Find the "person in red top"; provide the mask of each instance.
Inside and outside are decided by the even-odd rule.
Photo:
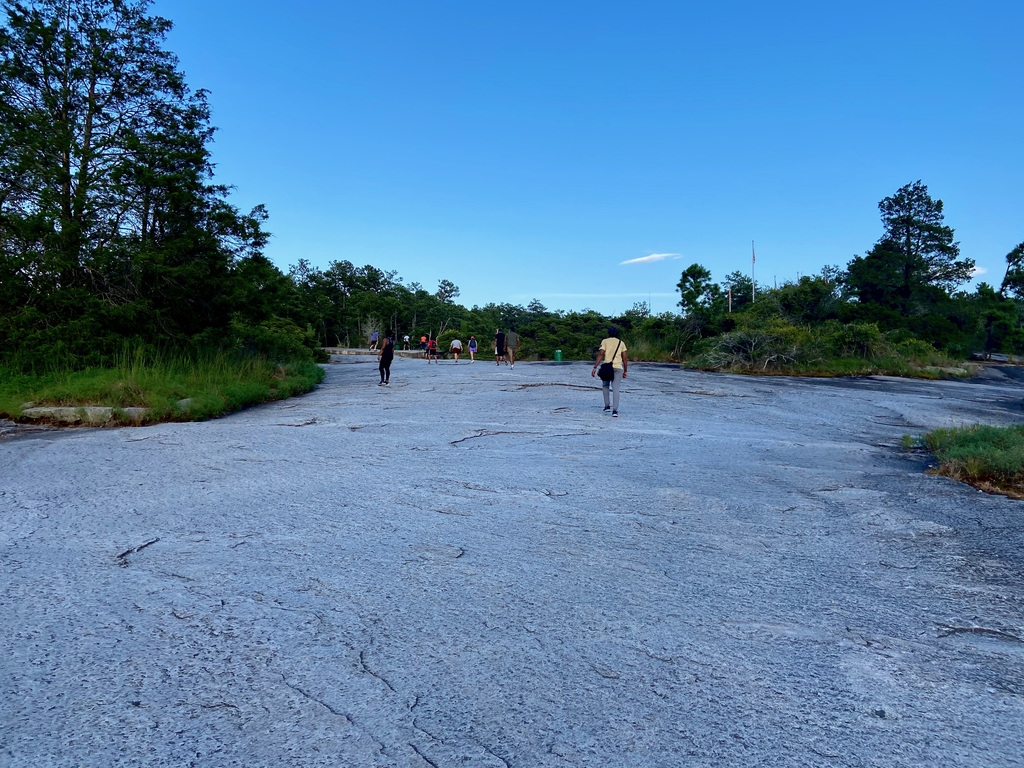
[[[427,359],[428,365],[433,357],[435,362],[439,362],[437,358],[437,342],[435,338],[431,338],[427,344]]]

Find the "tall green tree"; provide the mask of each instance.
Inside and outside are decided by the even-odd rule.
[[[1000,294],[1004,295],[1009,293],[1019,299],[1024,298],[1024,241],[1006,255],[1007,268],[1000,289]]]
[[[460,290],[453,282],[446,279],[439,280],[438,290],[435,295],[441,302],[446,304],[451,303],[460,295]]]
[[[723,291],[727,297],[731,291],[731,307],[733,312],[740,311],[754,301],[753,281],[751,275],[738,271],[734,271],[726,275],[721,284]],[[762,296],[768,289],[765,285],[756,285],[756,296]]]
[[[841,302],[840,285],[830,277],[830,272],[825,271],[823,275],[803,276],[795,282],[786,283],[767,293],[778,306],[781,313],[792,322],[800,324],[820,322],[837,317]]]
[[[0,27],[0,283],[12,283],[17,293],[0,323],[23,340],[34,334],[67,336],[70,327],[81,323],[95,347],[103,334],[184,337],[229,320],[235,263],[258,254],[266,240],[262,207],[244,216],[226,202],[227,188],[213,184],[208,144],[213,134],[205,92],[189,90],[174,55],[162,47],[171,22],[148,13],[149,0],[14,0],[4,3],[5,22]]]
[[[680,294],[679,304],[683,316],[676,333],[675,354],[697,342],[701,338],[716,333],[725,314],[727,304],[726,297],[720,286],[712,281],[710,270],[695,262],[684,270],[676,287]]]
[[[928,307],[945,298],[957,287],[970,279],[974,268],[973,259],[960,258],[959,244],[954,241],[954,230],[944,223],[943,201],[932,199],[926,186],[919,181],[901,187],[894,195],[885,198],[878,204],[884,231],[881,238],[864,257],[857,256],[849,264],[846,282],[852,293],[862,302],[879,304],[896,309],[905,315],[925,313]]]
[[[694,263],[684,270],[677,285],[677,289],[680,293],[679,305],[683,311],[684,315],[691,316],[699,315],[704,316],[721,310],[722,300],[722,289],[711,280],[711,271],[701,265]]]
[[[970,297],[976,313],[978,335],[981,349],[986,355],[996,352],[1012,352],[1022,339],[1019,329],[1019,308],[1015,301],[1006,297],[986,283],[980,283],[974,296]]]

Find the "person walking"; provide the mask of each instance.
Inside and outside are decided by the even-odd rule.
[[[514,368],[515,356],[519,348],[519,336],[514,330],[514,328],[510,327],[506,335],[506,358],[512,368]]]
[[[425,358],[427,355],[427,337],[423,334],[420,339],[420,346]]]
[[[427,343],[427,361],[429,365],[431,359],[438,363],[437,342],[435,338],[431,338]]]
[[[459,362],[458,361],[459,355],[462,351],[462,342],[458,339],[454,339],[451,343],[450,347],[450,351],[454,356],[455,363]]]
[[[410,336],[406,333],[403,338],[403,350],[410,350]]]
[[[379,365],[380,381],[379,386],[389,386],[390,380],[390,369],[394,358],[395,342],[394,337],[389,333],[385,338],[377,357]]]
[[[471,363],[475,361],[475,355],[477,351],[477,341],[473,335],[470,335],[468,343],[468,347],[471,358]]]
[[[621,383],[623,379],[627,377],[628,363],[626,346],[622,342],[619,329],[613,325],[608,332],[609,336],[602,341],[592,372],[592,377],[596,376],[600,367],[610,365],[611,369],[603,368],[601,378],[605,412],[611,410],[612,417],[618,417],[618,411]],[[610,388],[612,396],[610,401]]]
[[[499,329],[497,328],[495,338],[495,349],[496,365],[500,366],[500,365],[506,354],[506,338],[504,333]]]
[[[372,332],[371,338],[370,351],[376,350],[378,346],[378,340],[379,334],[376,330]]]

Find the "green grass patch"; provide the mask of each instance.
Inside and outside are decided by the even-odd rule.
[[[150,409],[142,421],[146,423],[174,420],[201,420],[216,417],[252,405],[285,398],[310,391],[323,380],[324,370],[310,361],[276,363],[261,357],[229,353],[148,355],[138,352],[121,355],[112,368],[91,368],[75,371],[51,370],[38,376],[0,367],[0,416],[18,420],[26,403],[38,406],[108,406],[118,409],[137,407]],[[123,410],[115,410],[115,421],[130,421]]]
[[[1024,498],[1024,424],[1007,427],[997,427],[978,425],[936,430],[924,436],[923,441],[940,461],[938,473],[969,484],[987,491],[1001,493],[1018,498]]]
[[[679,362],[672,359],[673,348],[658,341],[639,336],[629,338],[627,357],[632,362]]]

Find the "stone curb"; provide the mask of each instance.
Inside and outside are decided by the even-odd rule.
[[[81,406],[77,407],[35,407],[24,409],[21,414],[22,418],[33,420],[47,420],[67,424],[86,424],[101,425],[106,424],[113,420],[114,408],[101,406]],[[119,410],[125,414],[133,421],[139,421],[149,413],[149,408],[128,407]]]
[[[321,349],[327,353],[333,355],[345,356],[349,355],[358,356],[376,356],[378,351],[370,351],[364,348],[347,348],[325,347]],[[423,350],[418,349],[402,350],[396,349],[394,353],[396,357],[417,358],[422,359],[424,356]]]
[[[71,425],[105,425],[114,420],[115,410],[125,415],[133,422],[141,422],[150,412],[150,408],[140,407],[128,407],[116,409],[112,407],[87,405],[83,406],[36,406],[32,403],[27,403],[22,406],[20,418],[32,421],[47,421]],[[178,401],[178,410],[185,411],[192,402],[191,398]]]

